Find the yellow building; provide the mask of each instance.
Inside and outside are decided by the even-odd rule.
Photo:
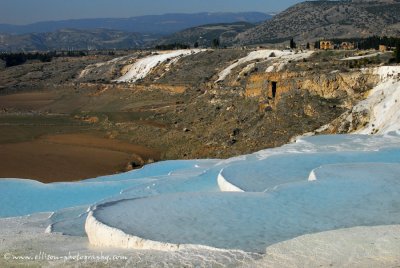
[[[342,42],[340,46],[342,48],[340,49],[349,50],[353,50],[355,47],[354,43],[346,42]]]
[[[380,52],[384,52],[388,51],[388,47],[385,45],[379,45],[379,50]]]
[[[320,41],[320,49],[325,50],[329,50],[334,49],[334,43],[331,41],[326,40],[324,41]]]

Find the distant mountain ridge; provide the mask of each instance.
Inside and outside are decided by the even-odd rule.
[[[275,16],[272,19],[242,33],[239,33],[235,40],[236,44],[249,44],[278,43],[293,38],[297,41],[311,41],[323,38],[343,38],[366,37],[374,35],[381,36],[400,36],[400,0],[354,0],[352,1],[307,1],[295,5]]]
[[[251,23],[245,22],[236,22],[234,23],[230,23],[210,24],[198,26],[183,30],[168,36],[164,37],[159,40],[156,40],[157,44],[171,44],[175,43],[186,44],[193,46],[196,42],[200,46],[211,46],[214,39],[218,39],[221,46],[231,45],[238,34],[252,28],[257,25]]]
[[[115,49],[138,48],[145,46],[145,44],[153,40],[151,37],[136,33],[129,33],[120,31],[103,29],[87,30],[64,29],[53,32],[45,33],[35,33],[18,35],[0,34],[0,51],[11,51],[15,52],[19,51],[39,51],[62,50],[82,50],[105,49]]]
[[[206,24],[223,23],[229,23],[241,21],[252,23],[263,22],[273,16],[260,12],[216,13],[204,13],[186,14],[178,13],[174,14],[154,15],[142,16],[127,18],[110,18],[88,19],[65,20],[59,21],[47,21],[24,25],[20,25],[0,24],[0,33],[15,34],[40,33],[54,32],[63,29],[92,30],[100,28],[121,31],[145,34],[155,34],[166,35],[192,27]]]

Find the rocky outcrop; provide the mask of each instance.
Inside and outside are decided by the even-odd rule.
[[[247,81],[245,92],[246,97],[263,99],[268,98],[277,101],[281,98],[282,94],[294,89],[299,89],[319,96],[326,99],[346,99],[346,102],[351,102],[352,99],[357,99],[365,92],[372,88],[378,82],[378,76],[359,71],[355,71],[343,73],[338,71],[333,73],[324,74],[313,72],[296,72],[282,71],[284,72],[259,73],[251,75]],[[273,87],[275,87],[275,92],[273,92]]]
[[[398,101],[400,97],[400,66],[381,66],[383,67],[374,68],[367,70],[364,73],[370,77],[377,77],[378,81],[373,89],[366,94],[365,98],[330,124],[326,126],[324,131],[330,133],[347,133],[370,134],[384,134],[395,131],[399,128],[399,119],[400,117]]]

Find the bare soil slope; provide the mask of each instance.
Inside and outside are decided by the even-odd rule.
[[[133,162],[139,164],[141,160],[143,163],[149,159],[159,159],[159,153],[153,150],[140,146],[85,134],[66,134],[64,135],[55,135],[43,137],[32,141],[17,143],[12,143],[0,144],[0,177],[7,178],[12,177],[34,179],[43,182],[72,181],[104,175],[110,174],[127,170],[127,166]]]

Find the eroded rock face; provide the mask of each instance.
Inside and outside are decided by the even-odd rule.
[[[369,90],[378,82],[378,76],[358,71],[349,72],[345,73],[341,72],[332,73],[328,74],[312,72],[290,72],[284,71],[282,72],[278,72],[252,75],[247,81],[245,92],[246,97],[253,97],[264,98],[268,97],[278,99],[285,93],[293,89],[298,89],[306,91],[326,99],[331,99],[358,98],[360,95]],[[275,96],[273,96],[273,83],[275,83],[276,89]]]
[[[368,82],[373,81],[377,83],[366,92],[357,92],[352,95],[353,99],[360,100],[353,105],[349,105],[349,110],[344,113],[323,128],[315,132],[318,133],[345,133],[368,134],[385,134],[398,130],[400,120],[399,105],[400,93],[398,89],[400,88],[400,66],[382,66],[363,70],[364,81],[367,81],[366,86],[369,87]]]

